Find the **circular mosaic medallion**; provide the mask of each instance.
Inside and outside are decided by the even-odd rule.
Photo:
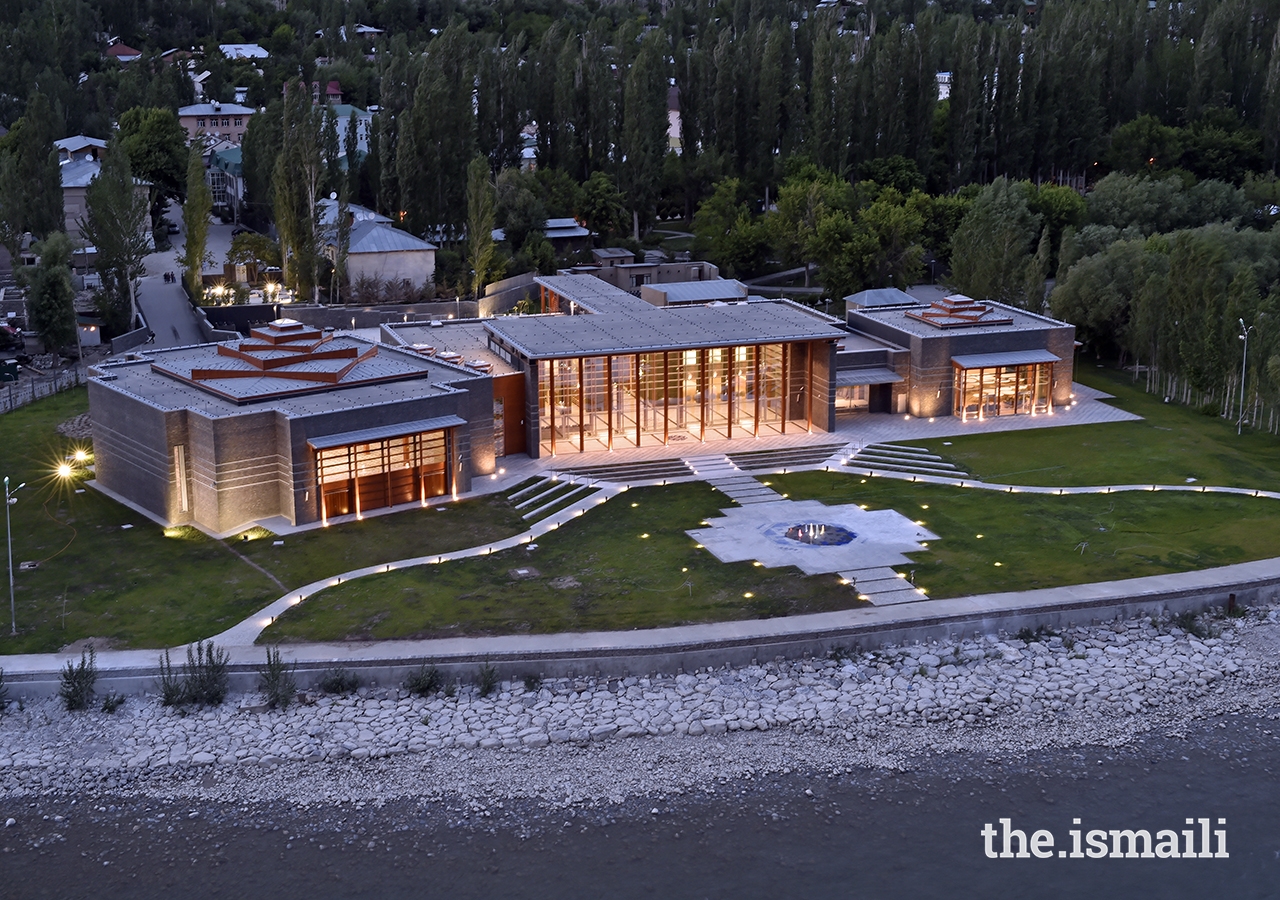
[[[841,526],[821,523],[803,523],[788,527],[784,535],[789,540],[805,544],[819,546],[837,546],[847,544],[853,541],[858,535]]]

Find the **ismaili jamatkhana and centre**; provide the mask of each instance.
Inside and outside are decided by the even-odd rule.
[[[302,526],[467,492],[475,479],[493,474],[506,456],[581,457],[645,448],[679,457],[708,452],[702,445],[850,430],[876,414],[985,420],[993,417],[1050,415],[1070,399],[1074,346],[1073,326],[1011,307],[952,294],[926,302],[890,288],[852,295],[843,321],[797,303],[711,289],[716,280],[628,292],[590,274],[537,277],[534,314],[381,326],[379,341],[283,318],[253,328],[236,341],[140,351],[96,366],[89,384],[97,487],[164,523],[227,533],[256,522]]]

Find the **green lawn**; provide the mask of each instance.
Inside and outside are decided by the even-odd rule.
[[[721,564],[684,533],[733,503],[709,486],[697,483],[631,490],[541,538],[534,552],[521,548],[482,557],[369,577],[328,589],[285,613],[264,633],[262,641],[365,639],[643,628],[834,610],[859,605],[850,588],[839,586],[835,576],[805,577],[794,569],[764,569],[748,563]],[[533,570],[527,578],[515,571],[525,566]]]
[[[1188,476],[1206,484],[1280,490],[1280,437],[1246,430],[1240,437],[1232,423],[1147,394],[1126,374],[1110,368],[1098,368],[1092,359],[1084,359],[1077,368],[1077,381],[1115,395],[1116,400],[1106,402],[1145,417],[1139,421],[953,437],[949,447],[940,439],[910,443],[930,449],[974,475],[987,480],[1007,483],[1057,486],[1144,483],[1183,484]]]
[[[0,626],[0,653],[48,652],[85,637],[109,638],[119,647],[163,647],[208,637],[238,622],[281,594],[279,587],[221,543],[189,528],[166,530],[89,488],[77,494],[84,476],[64,483],[51,472],[78,444],[56,433],[57,424],[87,410],[87,390],[76,389],[0,416],[0,476],[9,475],[12,485],[27,482],[12,509],[17,636]],[[291,536],[277,549],[269,539],[227,542],[291,587],[334,573],[387,560],[455,549],[523,531],[524,524],[501,496],[424,510],[393,514]],[[18,563],[29,560],[41,563],[35,571],[16,571]]]
[[[1280,501],[1229,495],[1144,492],[1065,496],[1003,493],[818,472],[768,476],[773,487],[795,499],[817,499],[829,504],[857,502],[873,509],[892,508],[918,521],[939,537],[912,565],[898,567],[900,571],[916,570],[916,582],[934,598],[1047,587],[1201,569],[1276,555],[1280,542]]]
[[[528,529],[527,525],[502,493],[457,503],[367,518],[363,521],[307,531],[285,537],[283,546],[275,547],[272,539],[256,539],[235,543],[236,549],[273,574],[291,589],[327,576],[380,563],[461,549],[508,537]]]
[[[36,571],[14,572],[18,636],[0,628],[0,653],[47,652],[84,637],[112,637],[118,646],[155,647],[197,639],[232,625],[280,593],[270,580],[235,557],[225,546],[186,528],[170,539],[154,523],[90,489],[77,494],[83,475],[64,483],[51,472],[77,444],[56,433],[57,424],[88,409],[86,389],[76,389],[0,416],[0,476],[9,475],[12,484],[27,482],[11,509],[14,561],[39,561]]]

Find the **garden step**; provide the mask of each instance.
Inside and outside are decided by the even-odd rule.
[[[783,467],[815,466],[824,463],[848,445],[841,443],[771,450],[753,451],[729,454],[728,458],[734,465],[743,470],[771,470]]]
[[[865,451],[875,450],[892,452],[927,457],[935,459],[940,459],[942,458],[923,448],[913,447],[905,445],[899,445],[891,443],[872,443],[867,445],[862,449]]]
[[[552,482],[551,477],[544,477],[534,483],[508,495],[508,499],[514,502],[520,498],[527,495]]]
[[[638,480],[685,478],[691,475],[690,469],[682,459],[667,459],[583,466],[558,470],[564,475],[570,477],[585,477],[616,483]]]
[[[844,468],[861,473],[872,471],[881,471],[902,474],[929,475],[953,478],[961,478],[966,477],[966,473],[958,469],[941,469],[895,464],[873,460],[860,460],[856,459],[847,464]]]
[[[570,499],[583,492],[598,493],[599,489],[589,483],[579,486],[574,490],[559,496],[540,507],[522,516],[524,520],[540,519],[554,507],[560,506]],[[585,496],[578,499],[586,499]]]
[[[905,462],[917,465],[955,468],[954,464],[947,462],[940,457],[909,454],[901,454],[883,450],[867,448],[856,453],[853,458],[877,458]]]
[[[908,459],[862,455],[858,455],[853,458],[849,464],[860,463],[871,465],[881,465],[900,466],[911,470],[936,472],[940,474],[953,474],[962,472],[959,468],[951,464],[941,464],[917,462]]]
[[[919,601],[927,598],[893,569],[888,567],[875,567],[866,569],[849,571],[839,573],[841,577],[851,582],[858,595],[874,605],[880,606]]]
[[[515,509],[524,509],[547,499],[558,493],[563,493],[575,483],[571,481],[557,481],[552,479],[553,485],[546,490],[531,496],[520,502],[515,505]]]

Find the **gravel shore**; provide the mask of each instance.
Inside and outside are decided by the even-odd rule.
[[[1012,757],[1047,748],[1122,745],[1145,733],[1175,734],[1196,720],[1231,712],[1266,713],[1280,699],[1280,611],[1254,609],[1241,618],[1200,618],[1192,634],[1170,621],[1145,618],[1042,635],[1005,636],[899,647],[823,660],[786,661],[649,679],[549,681],[529,691],[522,682],[502,683],[488,698],[463,685],[454,696],[415,697],[398,687],[365,686],[349,697],[320,696],[282,711],[262,710],[256,696],[234,696],[218,709],[165,709],[155,695],[130,697],[117,712],[65,712],[57,700],[11,702],[0,724],[0,797],[106,794],[229,802],[284,801],[294,805],[422,800],[445,801],[470,818],[527,798],[552,807],[704,794],[732,780],[796,772],[839,772],[866,767],[909,769],[921,758],[957,753]]]

